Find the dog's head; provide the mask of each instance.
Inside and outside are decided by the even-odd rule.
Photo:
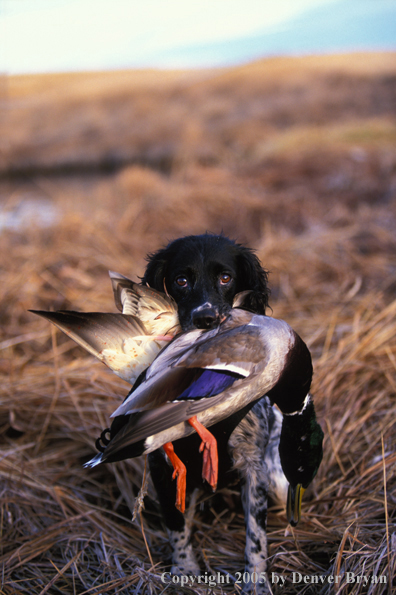
[[[178,305],[179,317],[183,331],[195,328],[214,329],[224,318],[231,308],[235,295],[241,291],[250,290],[241,307],[253,312],[263,315],[268,304],[269,290],[267,284],[267,273],[262,267],[256,255],[250,250],[223,236],[207,234],[180,238],[172,242],[166,247],[148,257],[148,264],[142,282],[159,291],[167,291],[175,300]]]

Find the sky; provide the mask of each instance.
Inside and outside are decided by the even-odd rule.
[[[291,22],[312,10],[346,4],[352,0],[201,0],[197,3],[190,0],[0,0],[0,71],[12,74],[30,72],[49,72],[75,70],[102,70],[115,68],[201,66],[216,65],[215,51],[211,56],[210,45],[261,35],[273,36],[285,30]],[[182,65],[183,48],[205,46],[210,49],[202,54],[202,64],[195,53],[194,63],[188,64],[187,51]],[[378,3],[396,2],[392,0],[370,0],[372,6]],[[220,62],[228,61],[223,52]],[[230,61],[238,59],[234,54]]]

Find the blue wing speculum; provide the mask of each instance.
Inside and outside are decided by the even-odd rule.
[[[211,370],[204,370],[200,376],[186,389],[181,393],[175,402],[181,400],[189,400],[207,398],[214,396],[222,392],[233,384],[237,380],[244,377],[240,375],[232,372],[227,372]]]

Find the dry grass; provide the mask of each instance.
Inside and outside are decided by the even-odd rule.
[[[136,164],[109,176],[38,176],[1,181],[0,192],[4,213],[20,213],[28,199],[56,207],[60,219],[45,229],[30,219],[24,228],[3,231],[0,237],[2,323],[0,341],[1,508],[0,523],[1,594],[161,593],[165,587],[160,578],[171,553],[149,482],[144,518],[130,519],[143,476],[144,460],[135,460],[85,471],[81,464],[94,453],[94,440],[129,387],[43,321],[26,312],[28,308],[115,311],[107,269],[135,277],[143,273],[145,255],[180,234],[221,231],[253,246],[271,274],[273,316],[286,319],[310,345],[315,364],[314,391],[319,418],[326,433],[324,461],[305,501],[302,524],[287,531],[284,511],[273,509],[269,517],[270,571],[286,576],[286,587],[273,586],[274,594],[391,594],[396,562],[396,298],[396,152],[394,142],[395,119],[388,105],[395,92],[394,59],[373,57],[264,61],[231,71],[163,74],[156,87],[152,73],[123,73],[118,86],[102,75],[74,75],[10,82],[11,121],[3,163],[22,168],[26,162],[38,166],[101,159],[106,151],[134,151],[145,160],[150,151],[170,150],[172,167],[168,175]],[[232,573],[243,570],[244,524],[238,495],[226,493],[206,502],[195,516],[194,544],[204,571]],[[338,587],[291,583],[292,571],[307,575],[341,575]],[[346,584],[345,572],[388,577],[388,584]],[[176,587],[174,593],[196,593],[209,591]],[[122,125],[128,105],[139,106]],[[90,117],[99,136],[89,140]]]
[[[0,172],[10,169],[65,167],[91,167],[96,163],[143,162],[169,166],[193,161],[203,164],[224,164],[250,162],[258,147],[295,127],[338,125],[344,122],[366,118],[394,117],[396,60],[393,53],[261,60],[245,67],[196,71],[88,73],[11,77],[8,81],[5,102],[7,117],[4,121],[0,149]]]

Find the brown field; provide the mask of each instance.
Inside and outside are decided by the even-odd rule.
[[[313,389],[319,419],[325,432],[324,461],[303,503],[303,520],[296,529],[287,528],[284,510],[272,508],[269,517],[270,571],[286,576],[286,587],[273,586],[274,594],[391,594],[396,568],[396,59],[395,53],[262,60],[239,68],[198,71],[135,71],[10,77],[6,82],[0,151],[1,334],[0,339],[1,510],[0,523],[1,595],[160,593],[166,588],[159,578],[169,562],[170,551],[149,481],[144,513],[132,522],[131,515],[142,482],[144,461],[138,459],[85,471],[81,464],[94,454],[94,441],[129,387],[27,309],[76,309],[88,311],[115,311],[108,268],[136,279],[144,271],[145,255],[180,235],[220,231],[254,248],[270,272],[272,315],[289,321],[312,350],[315,371]],[[238,495],[222,492],[196,512],[194,542],[203,571],[235,574],[243,569],[244,523]],[[292,584],[292,571],[307,575],[341,575],[337,589],[330,584]],[[346,583],[346,572],[386,578],[387,584]],[[177,587],[165,593],[206,593],[210,591]],[[212,592],[238,593],[238,587],[218,588]],[[42,209],[54,216],[52,223],[42,221]]]

